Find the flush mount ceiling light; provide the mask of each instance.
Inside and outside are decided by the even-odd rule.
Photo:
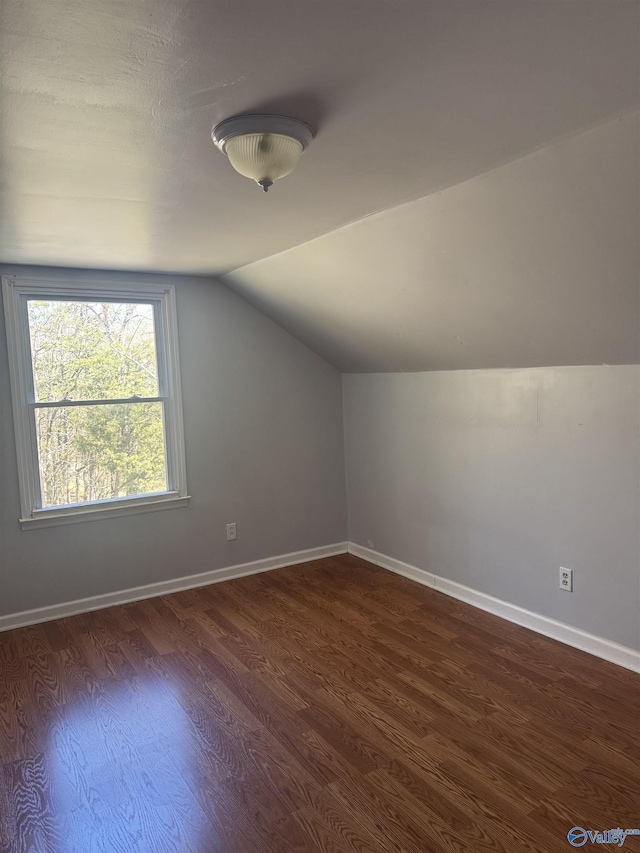
[[[283,116],[258,114],[237,116],[226,120],[215,126],[212,132],[212,139],[219,150],[226,154],[234,169],[241,174],[256,181],[266,193],[274,181],[291,173],[297,164],[301,155],[313,138],[313,131],[307,124],[299,120]]]

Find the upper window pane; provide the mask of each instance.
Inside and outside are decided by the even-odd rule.
[[[27,303],[29,328],[33,367],[35,400],[40,403],[67,400],[93,400],[159,396],[153,304],[134,302],[102,302],[29,299]]]

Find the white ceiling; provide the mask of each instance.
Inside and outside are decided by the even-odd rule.
[[[229,274],[222,279],[346,372],[541,366],[568,364],[631,363],[640,362],[640,274],[639,265],[640,201],[638,113],[633,113],[441,192],[376,215]]]
[[[632,0],[415,0],[228,0],[0,0],[0,165],[0,262],[219,274],[243,267],[226,280],[344,369],[402,369],[630,360],[638,305],[629,301],[638,283],[630,228],[637,217],[637,129],[632,112],[639,104],[639,3]],[[319,132],[295,173],[265,194],[236,174],[210,141],[211,126],[232,114],[256,110],[288,113],[311,123]],[[570,149],[581,138],[590,169],[606,164],[605,144],[622,159],[595,182],[593,193],[580,190]],[[449,188],[454,189],[344,229],[343,225]],[[539,153],[473,181],[468,180],[539,149]],[[545,220],[548,211],[558,228],[568,229],[567,246]],[[538,325],[525,336],[521,328],[528,311]],[[521,193],[531,198],[531,211],[515,204]],[[593,306],[591,312],[579,308],[581,296]],[[527,263],[514,260],[515,245]],[[603,215],[601,200],[615,217]]]

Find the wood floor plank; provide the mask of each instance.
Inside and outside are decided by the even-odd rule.
[[[467,841],[461,833],[453,827],[449,821],[441,817],[415,799],[409,790],[383,770],[378,770],[369,774],[368,778],[390,803],[395,803],[397,809],[407,814],[419,829],[420,834],[429,850],[438,851],[447,851],[454,850],[458,853],[478,853],[478,841]]]
[[[502,851],[506,849],[500,840],[489,834],[467,801],[462,808],[455,793],[451,793],[450,786],[441,784],[445,778],[439,766],[434,769],[422,767],[418,769],[413,759],[402,761],[393,761],[384,769],[384,773],[399,785],[404,796],[411,796],[413,800],[424,813],[425,818],[440,827],[447,826],[459,836],[471,842],[474,850]]]
[[[295,814],[299,824],[306,832],[307,836],[313,838],[315,834],[315,827],[319,825],[325,830],[327,838],[331,838],[337,849],[357,853],[376,853],[380,850],[384,850],[387,839],[383,838],[375,826],[361,812],[354,821],[353,805],[346,809],[328,788],[315,793],[309,806],[298,810]]]
[[[333,783],[329,788],[345,807],[350,807],[357,814],[362,814],[379,829],[391,850],[391,841],[395,842],[403,853],[421,853],[428,848],[428,837],[430,836],[421,820],[416,819],[414,815],[399,807],[395,797],[391,797],[367,774],[350,780],[348,784]],[[442,853],[442,848],[435,847],[433,853]]]
[[[52,789],[51,775],[44,755],[40,753],[31,758],[18,761],[5,765],[0,770],[3,779],[0,786],[11,793],[5,804],[8,809],[5,836],[10,839],[10,844],[6,849],[18,851],[42,851],[42,853],[53,853],[62,848],[68,835],[69,828],[68,815],[58,815]],[[0,825],[5,822],[0,818]]]
[[[0,853],[347,853],[553,853],[569,849],[566,832],[575,824],[593,830],[640,826],[640,677],[348,555],[323,560],[59,620],[0,634]],[[640,851],[640,837],[629,837],[623,849]]]

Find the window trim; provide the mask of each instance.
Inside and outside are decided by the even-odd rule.
[[[21,509],[20,522],[23,530],[186,506],[190,498],[187,490],[175,286],[118,280],[72,279],[16,275],[3,275],[2,282],[20,491]],[[158,398],[152,399],[163,402],[167,491],[49,508],[39,508],[39,463],[35,427],[35,398],[32,377],[32,362],[26,303],[28,298],[121,301],[153,302],[156,336],[156,355],[158,362]]]

